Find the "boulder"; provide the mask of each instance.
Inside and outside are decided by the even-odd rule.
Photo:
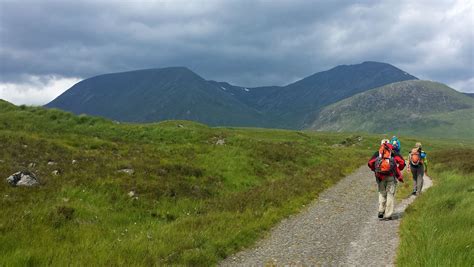
[[[28,187],[37,185],[39,184],[38,180],[34,174],[30,172],[26,171],[23,171],[15,173],[6,179],[9,184],[13,186],[28,186]]]
[[[129,168],[125,168],[125,169],[118,170],[118,172],[125,173],[130,175],[134,174],[134,170]]]
[[[134,200],[138,200],[138,197],[135,191],[130,191],[128,194],[128,196]]]
[[[216,145],[225,145],[225,139],[218,139],[216,143]]]

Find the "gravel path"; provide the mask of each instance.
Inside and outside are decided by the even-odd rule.
[[[254,266],[259,266],[271,264],[280,265],[325,265],[347,265],[368,266],[393,265],[398,244],[398,227],[404,210],[416,197],[411,197],[397,204],[394,214],[395,220],[387,221],[380,221],[377,217],[378,198],[376,182],[373,174],[366,166],[362,166],[355,172],[321,194],[318,200],[309,205],[305,211],[284,220],[269,233],[268,237],[258,242],[254,247],[231,256],[219,264],[223,266],[233,266],[237,265]],[[431,180],[426,175],[425,178],[423,191],[431,186]]]

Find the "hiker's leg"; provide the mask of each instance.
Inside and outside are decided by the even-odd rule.
[[[385,212],[386,204],[387,198],[386,200],[387,195],[386,188],[386,182],[384,181],[378,181],[378,187],[379,201],[379,205],[378,212],[382,212],[381,213]]]
[[[416,192],[417,190],[417,178],[418,168],[416,167],[410,166],[412,167],[410,167],[414,183],[413,181],[413,192]]]
[[[395,201],[394,197],[396,189],[396,186],[395,177],[388,177],[386,178],[387,182],[386,193],[387,193],[386,202],[386,206],[384,218],[390,218],[392,215],[394,208]]]
[[[418,169],[417,176],[417,194],[421,194],[423,185],[424,168],[424,166],[420,166]]]

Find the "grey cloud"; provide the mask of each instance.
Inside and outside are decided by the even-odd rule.
[[[474,77],[472,52],[474,48],[473,39],[472,5],[468,0],[460,1],[455,5],[450,1],[380,1],[361,1],[350,4],[345,1],[163,1],[158,2],[146,1],[0,1],[0,82],[20,82],[25,75],[55,75],[65,77],[88,77],[103,73],[154,67],[177,66],[187,66],[208,79],[223,80],[244,86],[281,85],[340,64],[351,64],[369,60],[385,61],[402,68],[416,76],[453,84],[460,84]]]

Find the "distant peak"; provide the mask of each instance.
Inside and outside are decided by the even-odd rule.
[[[352,67],[369,66],[389,66],[394,67],[394,66],[388,63],[373,61],[365,61],[361,63],[346,65],[348,64],[339,65],[334,68],[343,67]]]
[[[183,66],[175,66],[173,67],[169,67],[158,69],[158,71],[165,72],[170,72],[177,73],[185,75],[187,75],[200,76],[193,71],[187,67]]]
[[[161,70],[170,70],[183,71],[192,72],[188,67],[182,66],[173,66],[169,67],[161,68]]]
[[[393,71],[397,71],[402,74],[411,79],[418,80],[418,78],[401,69],[400,69],[393,65],[388,63],[383,62],[371,61],[364,61],[364,62],[356,64],[348,65],[340,65],[330,70],[352,69],[363,69],[361,70],[368,69],[389,69]]]
[[[360,64],[363,65],[365,64],[366,65],[391,65],[391,64],[383,62],[371,61],[365,61]]]

